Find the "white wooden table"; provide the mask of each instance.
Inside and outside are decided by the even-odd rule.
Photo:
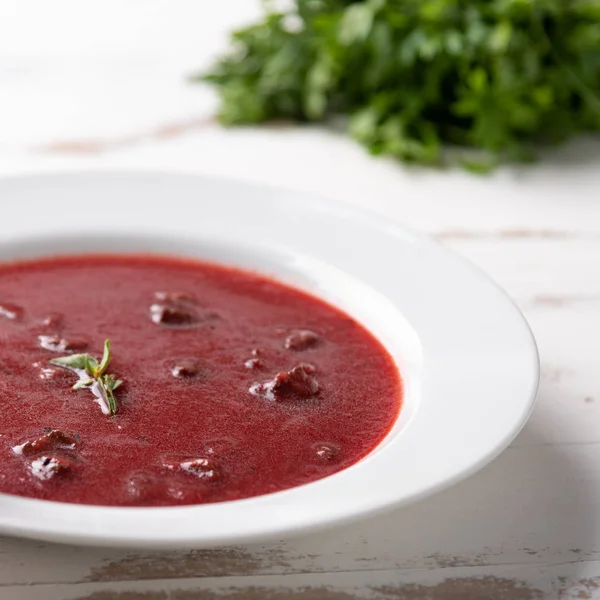
[[[216,103],[210,90],[186,85],[185,75],[205,64],[224,43],[225,30],[256,15],[256,3],[249,0],[221,0],[215,4],[186,0],[106,0],[92,4],[70,0],[3,0],[0,4],[0,175],[83,169],[157,169],[223,176],[308,190],[363,206],[431,235],[482,267],[511,294],[525,313],[538,340],[543,368],[539,401],[531,421],[512,446],[482,472],[454,488],[425,501],[374,520],[309,537],[256,546],[179,552],[148,552],[79,548],[0,538],[0,600],[11,600],[356,600],[511,600],[600,598],[600,146],[584,141],[550,156],[542,163],[526,170],[505,170],[489,178],[404,169],[385,160],[374,160],[343,137],[314,128],[253,128],[223,131],[210,119]]]

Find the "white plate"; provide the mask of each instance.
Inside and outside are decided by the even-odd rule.
[[[435,243],[347,206],[296,193],[190,176],[151,174],[80,174],[1,180],[0,260],[54,254],[92,251],[149,252],[189,255],[250,268],[296,285],[332,302],[362,321],[386,346],[398,364],[405,386],[404,405],[397,423],[382,444],[358,464],[325,479],[285,491],[239,501],[184,507],[152,508],[124,508],[63,504],[0,494],[0,532],[41,539],[110,546],[197,547],[279,538],[341,523],[422,498],[469,475],[494,458],[519,432],[531,411],[538,383],[539,367],[535,342],[524,318],[507,296],[478,270]]]

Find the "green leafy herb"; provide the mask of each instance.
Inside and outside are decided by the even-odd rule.
[[[531,161],[534,147],[563,141],[579,132],[597,132],[600,128],[600,2],[593,0],[296,0],[290,12],[275,12],[267,1],[264,21],[232,33],[233,52],[219,60],[210,73],[196,78],[216,85],[221,98],[220,119],[226,125],[256,123],[281,118],[303,121],[324,121],[339,115],[347,116],[349,133],[373,154],[390,155],[405,161],[434,165],[460,164],[475,172],[489,171],[502,161]]]
[[[89,389],[95,395],[104,414],[113,415],[117,413],[117,406],[114,391],[122,384],[122,380],[118,380],[111,374],[105,374],[111,360],[110,340],[106,340],[104,344],[104,350],[102,359],[99,364],[97,359],[87,354],[75,354],[50,360],[52,364],[72,370],[78,374],[79,380],[73,385],[72,390]]]

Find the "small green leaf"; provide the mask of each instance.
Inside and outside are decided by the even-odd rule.
[[[104,374],[109,364],[111,356],[110,347],[110,339],[106,339],[104,345],[104,350],[102,360],[97,370],[98,377]]]
[[[464,41],[461,35],[457,30],[451,30],[446,33],[445,42],[446,49],[449,54],[457,56],[463,51]]]
[[[72,387],[71,389],[74,390],[83,389],[81,388],[86,388],[93,384],[94,380],[92,379],[81,379],[75,383]]]
[[[66,368],[77,370],[85,370],[86,366],[86,358],[89,356],[86,354],[75,354],[67,356],[51,359],[49,362],[52,364]]]
[[[493,30],[489,39],[489,45],[492,51],[499,53],[505,52],[510,42],[512,33],[512,25],[506,21],[501,21]]]
[[[115,380],[110,376],[106,376],[98,380],[99,389],[108,407],[110,416],[115,415],[117,411],[117,407],[115,398],[113,393]]]
[[[119,380],[115,380],[114,381],[111,386],[111,388],[113,391],[115,390],[123,384],[123,380]]]
[[[334,86],[335,80],[333,69],[333,64],[331,58],[328,54],[323,54],[314,64],[307,74],[307,83],[306,94],[304,100],[304,108],[307,115],[312,119],[318,119],[324,116],[327,106],[327,92]]]
[[[123,382],[122,380],[116,380],[113,375],[109,374],[108,375],[104,375],[102,379],[107,388],[114,390],[118,388]]]
[[[84,358],[85,369],[86,373],[95,379],[98,377],[98,360],[86,354]]]
[[[358,2],[349,6],[344,13],[340,24],[339,37],[340,44],[348,46],[356,42],[362,42],[370,33],[374,16],[373,7],[368,4]]]
[[[485,91],[488,85],[488,77],[486,71],[482,67],[478,67],[471,71],[468,76],[467,79],[468,82],[473,91],[477,93],[481,93]]]

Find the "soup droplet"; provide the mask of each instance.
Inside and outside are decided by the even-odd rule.
[[[54,312],[50,313],[41,319],[41,325],[45,328],[55,331],[61,329],[64,323],[64,315],[60,313]]]
[[[65,458],[54,456],[42,456],[30,462],[29,468],[33,476],[42,481],[48,480],[60,474],[64,474],[71,470],[72,462]]]
[[[191,474],[200,479],[209,480],[214,480],[218,478],[219,472],[216,466],[211,460],[204,458],[201,458],[190,461],[182,462],[180,465],[180,470],[187,473]]]
[[[163,464],[168,470],[190,474],[202,480],[213,481],[219,478],[219,471],[214,462],[210,459],[202,457],[189,460],[185,460],[180,462],[174,462],[168,461]]]
[[[305,364],[301,364],[286,372],[280,372],[271,380],[264,383],[257,383],[251,386],[250,393],[257,396],[262,396],[269,400],[281,401],[297,399],[306,399],[314,397],[319,393],[320,387],[318,380],[313,375],[315,368],[311,365]]]
[[[138,504],[142,505],[155,504],[162,504],[166,495],[165,485],[163,479],[153,474],[140,472],[138,473],[133,473],[125,480],[123,489],[125,497],[125,504]]]
[[[189,379],[198,376],[201,372],[198,362],[192,359],[182,359],[175,362],[171,368],[170,371],[173,377],[181,379]]]
[[[196,326],[201,321],[197,300],[193,294],[179,291],[175,292],[160,291],[155,293],[154,296],[156,301],[150,306],[150,317],[153,323],[167,327],[176,328],[188,328]]]
[[[86,349],[89,345],[89,340],[82,336],[76,336],[65,338],[55,335],[40,335],[38,338],[38,342],[41,347],[52,352],[80,352]]]
[[[306,329],[296,330],[289,335],[285,340],[284,347],[287,349],[295,351],[303,351],[317,346],[320,342],[320,337],[313,331]]]
[[[39,379],[41,379],[50,382],[57,382],[64,383],[68,381],[72,378],[72,374],[65,369],[49,366],[47,362],[33,362],[32,367],[37,371]]]
[[[260,358],[252,358],[245,361],[244,365],[246,368],[252,370],[265,368]]]
[[[336,445],[329,443],[317,443],[312,446],[312,449],[316,458],[320,462],[332,462],[338,457],[339,453],[339,449]]]
[[[150,317],[153,323],[169,327],[179,327],[177,328],[191,327],[197,324],[199,320],[197,313],[193,308],[182,306],[172,306],[164,304],[155,303],[150,306]]]
[[[23,314],[23,309],[19,306],[15,304],[10,303],[0,302],[0,316],[9,320],[18,320],[22,318]]]
[[[221,457],[230,455],[239,449],[239,443],[235,438],[229,437],[218,437],[205,440],[202,445],[203,451],[202,453],[210,457]]]
[[[29,456],[44,452],[63,450],[73,450],[78,443],[77,439],[73,436],[57,429],[53,429],[37,438],[25,442],[12,448],[13,452],[18,455]]]

